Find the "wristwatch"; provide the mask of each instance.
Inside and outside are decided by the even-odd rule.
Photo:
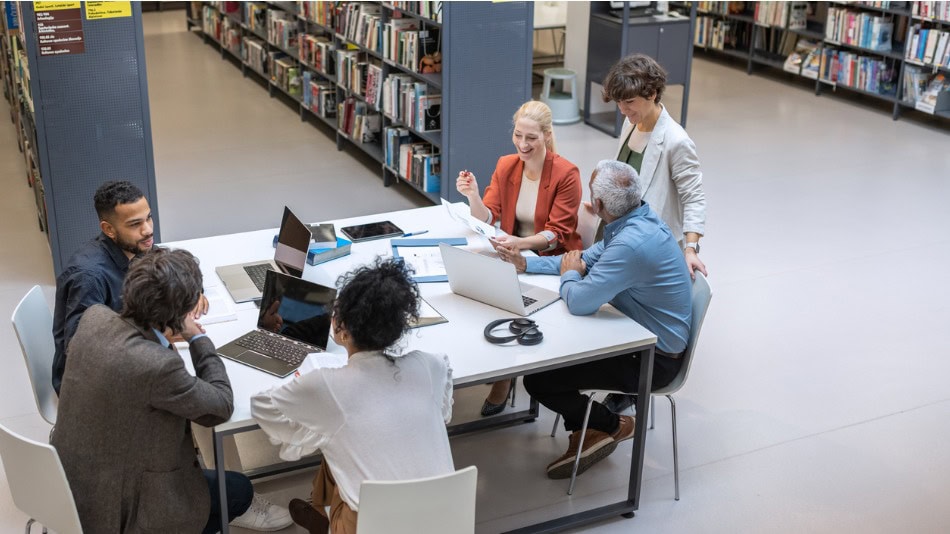
[[[700,246],[698,242],[686,242],[684,246],[684,251],[686,247],[687,248],[691,248],[698,254],[700,251]]]

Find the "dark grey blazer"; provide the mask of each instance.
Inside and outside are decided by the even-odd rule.
[[[74,496],[85,533],[198,533],[205,527],[211,506],[208,486],[199,469],[190,430],[189,420],[209,427],[227,421],[233,410],[233,396],[226,370],[207,336],[189,344],[197,378],[189,373],[178,353],[162,346],[152,330],[142,330],[102,304],[87,309],[68,348],[68,357],[62,384],[57,423],[51,442],[59,453]]]

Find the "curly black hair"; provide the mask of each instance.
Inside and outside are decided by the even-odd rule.
[[[339,290],[333,305],[333,314],[336,324],[345,328],[353,340],[359,350],[386,350],[398,341],[410,327],[411,323],[418,319],[419,289],[411,277],[412,270],[402,260],[394,258],[385,259],[378,257],[372,265],[363,266],[340,277],[337,283]]]
[[[133,203],[144,197],[144,193],[140,189],[130,182],[126,181],[107,181],[100,185],[94,195],[94,203],[97,214],[100,220],[105,221],[114,215],[116,206],[120,204],[128,204]]]
[[[145,328],[153,328],[162,331],[169,327],[173,332],[181,332],[185,316],[196,306],[202,291],[202,276],[197,259],[187,250],[170,250],[162,248],[156,248],[151,251],[133,260],[124,281],[123,290],[123,305],[121,316],[130,319],[139,326]]]

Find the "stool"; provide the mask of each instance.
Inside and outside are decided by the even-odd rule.
[[[543,87],[540,100],[549,106],[552,112],[552,123],[557,124],[571,124],[581,120],[577,96],[576,74],[573,70],[562,68],[549,68],[544,70]],[[556,80],[561,80],[563,90],[569,80],[571,92],[551,92],[551,85]]]

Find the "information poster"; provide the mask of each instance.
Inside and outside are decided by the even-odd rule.
[[[39,55],[44,56],[66,55],[83,53],[85,50],[83,24],[81,12],[81,2],[35,2],[34,7],[34,13],[37,26],[37,35]]]
[[[131,2],[125,1],[86,1],[86,20],[96,20],[112,18],[128,17],[132,17],[132,11]]]

